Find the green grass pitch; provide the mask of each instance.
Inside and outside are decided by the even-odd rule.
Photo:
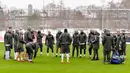
[[[18,62],[11,60],[8,61],[4,60],[3,61],[4,48],[3,43],[0,43],[0,73],[130,73],[130,50],[129,52],[130,45],[127,46],[127,59],[125,63],[126,64],[116,65],[112,65],[108,64],[104,65],[103,62],[103,57],[102,46],[99,47],[101,47],[99,51],[100,56],[100,60],[98,61],[92,61],[88,59],[88,49],[87,52],[87,57],[85,58],[70,58],[70,62],[72,63],[69,64],[65,64],[67,63],[61,64],[60,61],[60,57],[56,58],[57,57],[52,57],[51,54],[47,58],[46,53],[46,47],[42,48],[44,49],[44,53],[43,56],[40,56],[40,52],[39,51],[36,59],[32,59],[34,60],[34,64],[31,64],[27,62]],[[13,56],[13,51],[11,55]]]

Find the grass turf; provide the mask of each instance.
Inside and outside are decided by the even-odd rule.
[[[52,57],[51,54],[47,58],[46,53],[46,47],[44,47],[44,52],[43,56],[40,56],[40,52],[39,51],[36,59],[32,59],[34,60],[34,64],[31,64],[27,62],[18,62],[11,60],[8,61],[4,60],[3,61],[4,48],[3,43],[0,43],[0,73],[130,73],[130,55],[129,57],[130,53],[129,51],[130,45],[127,46],[127,59],[125,64],[117,65],[112,65],[108,64],[104,65],[103,62],[103,58],[102,45],[99,51],[100,56],[100,60],[98,61],[92,61],[88,59],[88,49],[87,52],[87,57],[85,58],[70,58],[70,62],[72,63],[69,64],[65,64],[67,63],[61,64],[60,61],[60,57],[56,58],[57,57]],[[13,56],[13,51],[11,55]]]

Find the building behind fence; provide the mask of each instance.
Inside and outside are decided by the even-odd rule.
[[[105,28],[113,30],[118,29],[126,29],[126,30],[130,29],[130,10],[128,9],[86,9],[82,10],[78,9],[73,10],[71,9],[64,9],[54,8],[56,9],[47,8],[43,10],[37,9],[32,9],[34,8],[30,5],[29,4],[28,9],[10,10],[12,9],[6,10],[0,8],[0,30],[5,30],[8,26],[12,26],[15,29],[21,28],[25,29],[29,26],[30,26],[35,29],[49,29],[66,28],[81,28],[90,29],[92,28],[105,29]]]

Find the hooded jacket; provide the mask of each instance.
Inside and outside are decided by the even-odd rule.
[[[113,47],[113,38],[110,33],[111,32],[106,32],[102,40],[102,44],[103,44],[104,51],[111,51],[111,50]]]

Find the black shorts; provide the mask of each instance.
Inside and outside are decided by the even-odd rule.
[[[43,48],[43,44],[41,43],[38,44],[40,48]]]
[[[80,45],[80,49],[86,49],[86,44],[84,45]]]
[[[53,45],[47,45],[47,48],[49,48],[53,49],[54,48]]]
[[[70,50],[69,45],[62,45],[61,50],[62,50],[61,53],[70,53]]]
[[[11,50],[10,46],[5,46],[5,50],[7,51],[11,51]]]
[[[61,44],[57,42],[56,45],[57,50],[59,48],[61,48]]]
[[[18,45],[14,45],[14,52],[17,52],[18,51],[17,46]]]
[[[17,52],[24,52],[24,48],[18,48]]]
[[[11,43],[10,48],[13,49],[13,45]]]

